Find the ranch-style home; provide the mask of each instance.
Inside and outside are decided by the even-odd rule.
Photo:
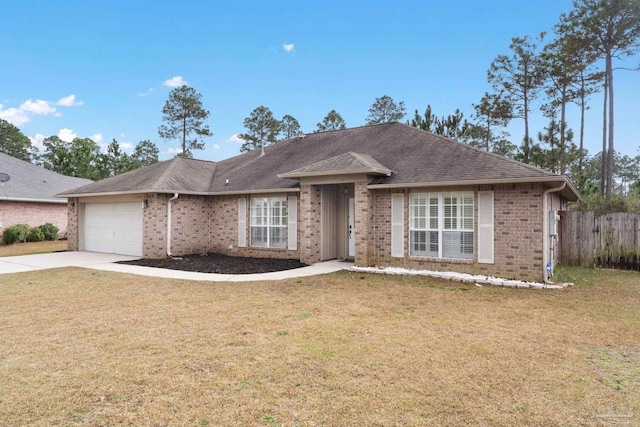
[[[210,252],[242,256],[298,259],[309,264],[332,259],[352,260],[359,266],[392,266],[493,275],[528,280],[544,280],[546,264],[555,258],[557,213],[580,196],[567,178],[399,123],[379,125],[304,135],[266,147],[263,156],[259,149],[218,162],[176,158],[59,194],[69,199],[68,249],[136,255],[151,258]]]

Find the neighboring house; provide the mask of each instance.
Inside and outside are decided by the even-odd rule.
[[[0,153],[0,173],[8,175],[9,180],[4,183],[0,182],[0,235],[5,227],[21,223],[27,224],[32,227],[47,223],[51,223],[59,227],[59,237],[65,236],[67,227],[67,201],[53,196],[58,193],[94,182],[90,180],[65,176],[2,153]]]
[[[218,162],[176,158],[63,193],[69,200],[69,249],[138,255],[153,258],[211,251],[241,256],[292,258],[311,263],[332,259],[353,259],[357,265],[396,266],[488,274],[540,281],[555,246],[549,237],[556,220],[554,213],[580,197],[566,178],[399,123],[389,124],[310,134],[268,146],[263,157],[258,150]]]

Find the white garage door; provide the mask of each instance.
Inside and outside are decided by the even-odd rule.
[[[84,247],[85,251],[112,253],[125,255],[142,256],[142,243],[143,211],[141,202],[124,202],[120,203],[90,203],[85,205],[84,216]]]

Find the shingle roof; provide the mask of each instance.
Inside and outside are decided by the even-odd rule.
[[[277,175],[281,178],[295,178],[307,176],[317,176],[343,174],[358,173],[366,173],[376,175],[391,175],[391,170],[387,168],[376,160],[368,155],[349,152],[299,168],[293,171]]]
[[[371,183],[381,185],[404,185],[445,182],[449,183],[479,182],[542,181],[556,182],[563,178],[549,172],[399,123],[390,123],[379,125],[310,134],[267,146],[263,157],[257,149],[216,163],[178,158],[96,183],[73,191],[68,194],[79,194],[148,190],[163,192],[178,192],[191,191],[206,194],[291,189],[299,187],[299,181],[291,176],[302,172],[337,173],[351,166],[361,170],[378,168],[392,170],[391,176],[379,176],[372,179]],[[156,175],[166,174],[162,179]],[[162,168],[162,173],[153,168]]]
[[[0,185],[0,200],[20,200],[39,201],[57,203],[64,203],[65,201],[55,197],[56,194],[92,182],[91,180],[65,176],[2,153],[0,153],[0,172],[10,175],[10,180]]]
[[[174,193],[207,193],[216,169],[216,163],[208,161],[175,157],[175,158],[112,177],[66,192],[60,195],[73,194],[116,193],[147,192]]]

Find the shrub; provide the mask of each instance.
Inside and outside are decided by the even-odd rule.
[[[58,234],[59,230],[58,227],[50,223],[45,223],[47,224],[42,225],[39,227],[42,231],[44,234],[44,239],[47,240],[51,241],[59,239],[58,238]]]
[[[26,224],[17,224],[6,228],[3,232],[3,242],[8,245],[13,244],[17,242],[25,242],[28,234],[29,234],[29,226]]]
[[[42,227],[33,227],[29,232],[26,238],[27,243],[28,242],[37,242],[42,241],[45,239],[45,235],[41,228]]]

